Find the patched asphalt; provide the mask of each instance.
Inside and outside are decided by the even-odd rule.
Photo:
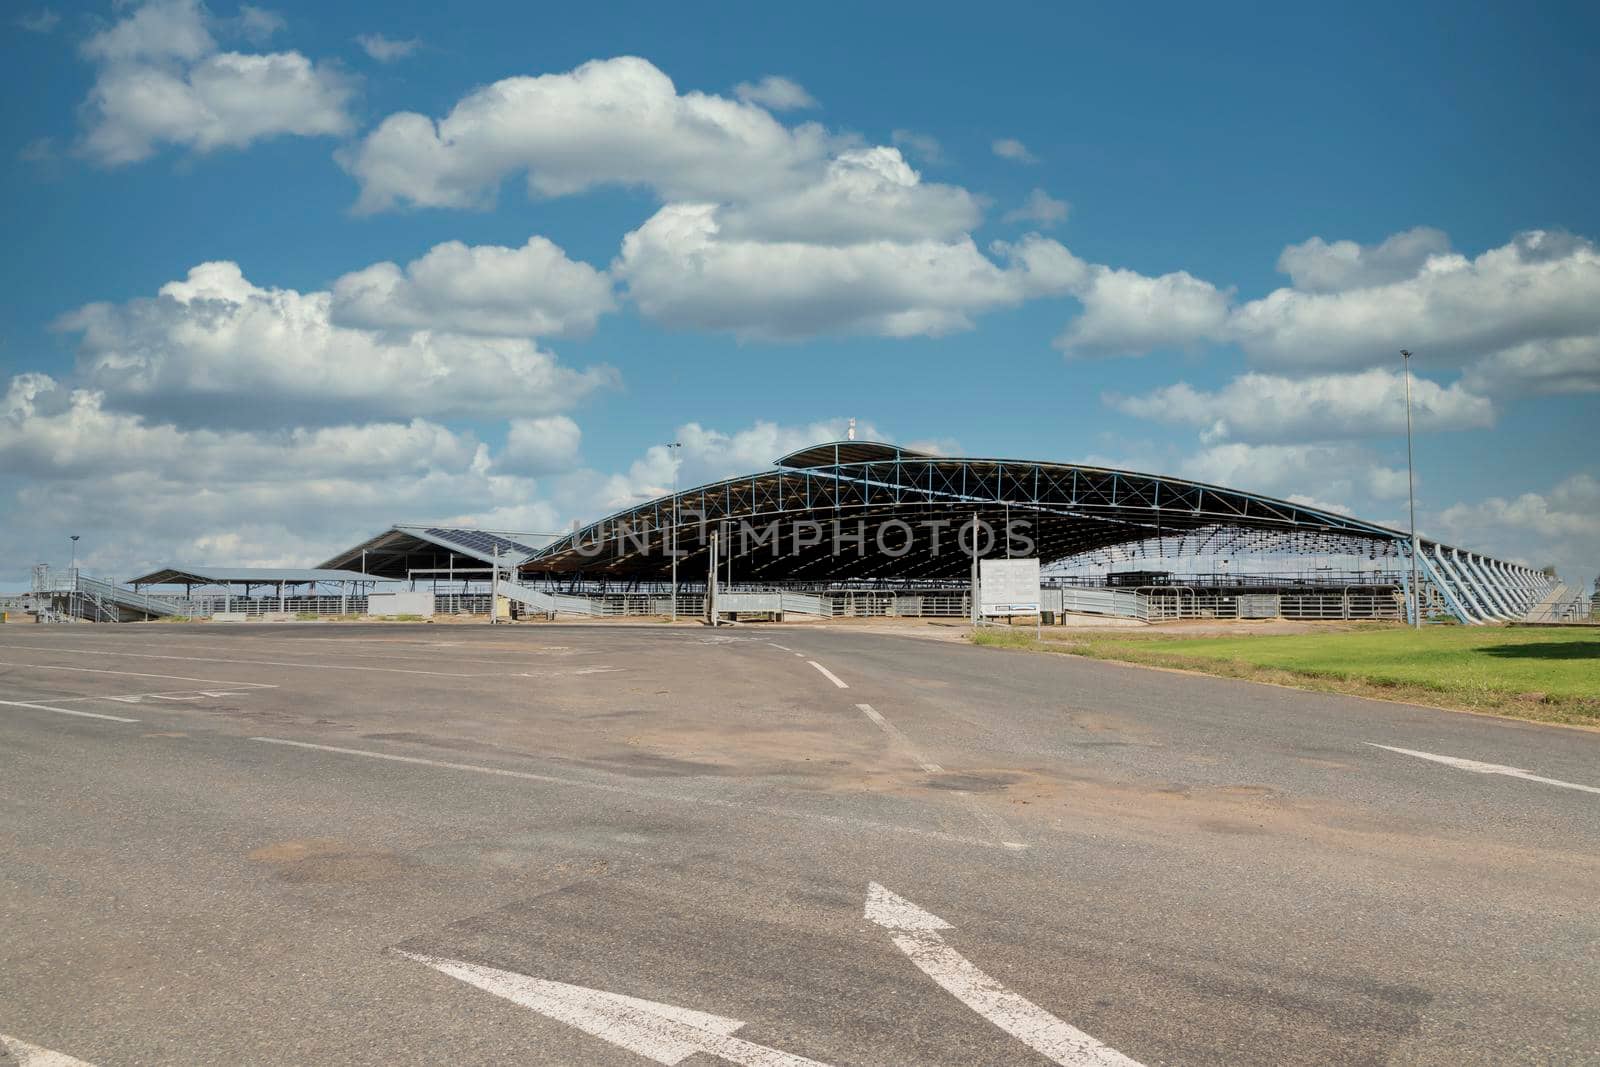
[[[879,883],[950,923],[942,942],[1015,995],[1139,1063],[1579,1063],[1600,1060],[1600,794],[1475,773],[1373,747],[1383,745],[1525,769],[1558,780],[1600,787],[1600,733],[837,627],[312,625],[0,627],[0,809],[0,1033],[92,1063],[643,1063],[641,1055],[416,962],[415,956],[453,960],[737,1019],[740,1040],[825,1063],[1049,1063],[936,983],[863,910],[868,883]]]

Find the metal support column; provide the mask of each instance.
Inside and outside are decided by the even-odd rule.
[[[1465,584],[1452,566],[1439,545],[1435,544],[1431,560],[1425,555],[1419,557],[1432,565],[1436,577],[1442,579],[1441,588],[1450,591],[1453,599],[1452,610],[1455,610],[1463,623],[1472,624],[1481,624],[1484,620],[1481,613]]]
[[[1448,607],[1464,622],[1478,622],[1463,605],[1450,585],[1441,575],[1425,553],[1420,553],[1412,558],[1422,574],[1427,578],[1433,588],[1437,589],[1444,598]],[[1419,587],[1417,594],[1419,604],[1421,591]]]

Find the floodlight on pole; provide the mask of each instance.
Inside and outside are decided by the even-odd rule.
[[[1404,368],[1407,442],[1409,512],[1410,516],[1410,582],[1411,620],[1413,628],[1420,628],[1422,606],[1421,593],[1418,583],[1418,558],[1419,546],[1416,530],[1411,400],[1411,376],[1408,364],[1412,354],[1407,350],[1401,350]]]
[[[667,445],[672,464],[672,524],[670,553],[671,569],[671,621],[676,623],[678,615],[678,584],[677,575],[679,508],[678,481],[678,457],[682,446],[681,442],[672,442]]]
[[[76,545],[79,540],[81,535],[68,535],[71,543],[71,558],[70,569],[76,571]]]

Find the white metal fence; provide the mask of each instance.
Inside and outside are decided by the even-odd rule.
[[[1271,618],[1333,620],[1400,619],[1405,607],[1396,593],[1367,586],[1288,592],[1200,593],[1186,586],[1149,586],[1133,589],[1051,586],[1040,589],[1041,610],[1060,614],[1086,614],[1154,622],[1183,619],[1256,619]],[[138,593],[68,571],[40,571],[35,572],[35,598],[61,595],[68,587],[92,595],[94,600],[152,614],[202,618],[224,614],[251,619],[274,618],[304,619],[359,618],[368,611],[366,596],[170,596]],[[971,599],[964,590],[842,590],[800,591],[746,587],[718,593],[718,609],[727,615],[764,613],[825,618],[929,617],[967,618],[971,611]],[[502,579],[501,594],[519,603],[522,611],[607,618],[669,615],[672,598],[659,592],[618,594],[556,592]],[[488,616],[491,598],[487,592],[434,594],[435,615]],[[1582,596],[1554,607],[1552,621],[1587,619],[1591,604]],[[679,593],[676,612],[682,617],[701,617],[705,611],[704,593]]]
[[[1130,590],[1069,587],[1041,589],[1041,609],[1059,614],[1087,614],[1154,622],[1185,619],[1248,619],[1281,618],[1307,620],[1399,619],[1404,607],[1392,594],[1356,591],[1222,595],[1197,595],[1187,590]],[[968,618],[971,600],[966,594],[841,590],[810,592],[736,590],[717,594],[719,610],[725,613],[775,613],[833,619],[887,617]],[[203,597],[169,600],[179,615],[205,617],[220,612],[240,613],[248,617],[283,616],[302,618],[352,617],[366,613],[366,597]],[[671,597],[654,594],[559,594],[503,582],[502,594],[520,602],[526,611],[606,618],[665,616],[671,612]],[[487,615],[490,611],[488,594],[435,594],[436,615]],[[706,607],[703,593],[679,593],[676,610],[681,618],[703,616]]]

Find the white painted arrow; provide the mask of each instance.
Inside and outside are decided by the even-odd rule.
[[[104,696],[103,699],[130,704],[141,704],[147,701],[156,700],[171,702],[191,702],[206,698],[220,699],[225,697],[249,695],[247,691],[229,690],[198,690]]]
[[[1579,784],[1537,775],[1523,769],[1462,758],[1366,742],[1370,746],[1447,765],[1458,769],[1475,773],[1506,776],[1581,791],[1600,794],[1600,787]]]
[[[950,924],[876,883],[870,883],[863,917],[891,931],[894,943],[931,979],[985,1019],[1054,1062],[1069,1067],[1137,1067],[1141,1065],[1011,991],[945,944],[939,931],[953,928]]]
[[[0,1034],[0,1050],[7,1054],[20,1067],[93,1067],[90,1064],[62,1053],[40,1047],[5,1034]]]
[[[694,1010],[439,957],[401,952],[398,954],[661,1064],[674,1065],[700,1051],[745,1067],[824,1067],[828,1065],[730,1036],[746,1023]]]

